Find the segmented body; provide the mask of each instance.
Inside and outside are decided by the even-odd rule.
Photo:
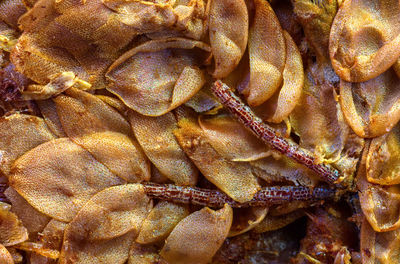
[[[313,201],[329,199],[335,197],[335,190],[331,188],[321,187],[311,188],[300,186],[298,186],[265,187],[255,194],[252,200],[242,203],[235,201],[224,193],[217,190],[204,189],[196,187],[182,186],[178,186],[170,184],[163,185],[152,183],[143,183],[146,194],[150,197],[163,200],[167,200],[173,202],[189,204],[193,204],[217,208],[223,207],[225,203],[226,203],[235,208],[241,208],[255,206],[266,206],[283,204],[293,201]]]
[[[283,154],[299,163],[304,165],[317,173],[322,180],[332,184],[339,182],[340,172],[329,164],[319,163],[316,162],[316,158],[308,151],[302,148],[297,144],[291,140],[282,137],[271,127],[266,124],[254,114],[252,110],[247,106],[232,92],[228,86],[220,81],[216,81],[212,87],[212,91],[219,100],[241,123],[255,134],[259,138]]]

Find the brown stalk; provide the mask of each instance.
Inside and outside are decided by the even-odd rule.
[[[214,94],[225,107],[247,128],[251,131],[259,138],[286,156],[316,172],[322,180],[334,185],[341,181],[340,172],[329,164],[322,163],[318,163],[316,158],[307,150],[302,148],[290,139],[284,138],[277,133],[274,129],[265,123],[253,113],[251,109],[242,102],[240,98],[235,95],[228,86],[218,79],[212,86],[212,90]]]
[[[331,188],[321,187],[312,188],[300,186],[288,186],[266,187],[263,188],[255,194],[252,200],[242,203],[235,201],[224,193],[220,191],[187,186],[180,186],[169,184],[164,185],[152,183],[142,183],[146,193],[149,197],[178,203],[193,204],[217,208],[223,207],[225,203],[229,204],[232,208],[242,208],[256,206],[266,206],[283,204],[293,201],[315,201],[328,199],[335,197],[335,190]]]

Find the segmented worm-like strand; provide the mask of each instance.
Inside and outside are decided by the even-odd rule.
[[[321,187],[311,188],[300,186],[265,187],[255,194],[252,200],[242,203],[235,201],[224,193],[218,190],[203,189],[198,187],[180,186],[169,184],[164,185],[152,183],[143,183],[144,188],[146,193],[149,197],[178,203],[193,204],[215,208],[221,208],[226,203],[235,208],[242,208],[254,206],[266,206],[283,204],[292,201],[314,201],[332,198],[335,196],[335,190],[331,188]]]
[[[316,158],[308,151],[302,148],[290,139],[286,139],[279,135],[273,128],[266,124],[252,112],[252,110],[241,101],[241,99],[234,94],[227,85],[218,80],[212,86],[212,91],[219,100],[243,125],[250,130],[259,138],[283,154],[299,163],[304,165],[318,174],[321,179],[329,183],[338,183],[339,181],[340,172],[329,164],[319,163],[316,162]]]

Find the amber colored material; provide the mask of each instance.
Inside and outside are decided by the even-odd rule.
[[[233,211],[229,205],[225,204],[223,208],[217,211],[212,210],[206,207],[189,215],[185,218],[176,226],[167,239],[160,253],[161,256],[170,263],[183,264],[188,263],[195,263],[204,264],[209,263],[211,259],[226,238],[232,223]]]
[[[26,241],[28,238],[28,233],[26,228],[22,224],[17,215],[9,211],[10,210],[0,205],[0,220],[1,224],[0,229],[0,244],[7,246],[11,246]]]
[[[17,190],[27,201],[39,211],[56,219],[62,221],[71,221],[84,204],[96,193],[107,187],[124,183],[125,181],[111,173],[104,165],[95,160],[93,156],[83,148],[77,145],[67,138],[61,138],[49,142],[31,150],[21,157],[15,165],[15,173],[9,178],[11,186]],[[51,158],[46,157],[45,153],[52,153]],[[85,164],[91,164],[88,168]]]
[[[143,223],[137,238],[136,237],[136,242],[142,244],[149,244],[162,241],[168,236],[176,225],[184,218],[189,215],[190,211],[188,205],[183,204],[179,204],[166,201],[161,201],[155,205],[147,216]],[[146,186],[144,189],[146,190]]]
[[[338,75],[344,80],[348,82],[364,82],[372,79],[378,76],[387,70],[393,65],[400,55],[400,31],[398,25],[400,18],[400,3],[396,0],[348,0],[343,3],[338,12],[333,22],[330,34],[329,52],[332,64]]]
[[[180,264],[293,263],[356,264],[399,263],[400,196],[400,3],[396,0],[0,0],[0,263],[63,264],[109,263],[126,264]]]
[[[51,219],[51,218],[45,215],[38,211],[29,203],[16,191],[12,187],[8,187],[4,193],[11,205],[11,212],[17,214],[22,223],[26,228],[31,235],[36,233],[42,231]]]
[[[0,244],[0,262],[4,264],[14,264],[14,260],[13,260],[12,256],[4,246]]]
[[[347,122],[358,136],[366,138],[371,138],[380,136],[390,131],[400,119],[400,79],[392,68],[386,71],[375,78],[365,82],[355,83],[347,82],[341,79],[340,86],[340,104]]]
[[[371,141],[371,145],[366,162],[366,175],[369,182],[382,185],[395,185],[400,183],[400,176],[398,172],[400,165],[400,128],[397,124],[390,132],[382,136],[375,138]]]
[[[140,145],[148,157],[161,173],[178,185],[195,185],[199,174],[198,170],[190,159],[185,154],[183,150],[179,145],[173,133],[178,128],[177,121],[171,112],[159,117],[153,117],[145,116],[132,111],[128,115],[132,129]],[[167,148],[163,148],[159,146],[170,146]],[[148,134],[149,129],[154,133]]]
[[[144,193],[143,187],[137,184],[128,184],[107,188],[93,196],[67,227],[65,231],[63,244],[61,252],[61,263],[96,263],[102,261],[109,263],[115,261],[118,263],[124,263],[128,258],[129,247],[138,233],[143,221],[152,207],[152,202]]]
[[[247,96],[247,102],[252,106],[257,106],[261,104],[271,97],[280,86],[282,82],[282,75],[285,65],[286,55],[285,41],[282,29],[276,16],[268,2],[261,0],[254,0],[255,9],[254,20],[249,30],[249,42],[250,74],[249,86],[243,91]]]
[[[248,37],[248,11],[244,0],[210,0],[209,3],[210,7],[209,22],[209,31],[210,43],[215,62],[215,69],[212,75],[215,78],[222,78],[227,76],[238,64],[245,51]]]
[[[283,79],[281,88],[273,95],[271,99],[264,103],[265,113],[266,117],[262,117],[270,122],[279,123],[289,116],[298,103],[303,90],[304,76],[303,64],[299,50],[288,32],[284,31],[283,33],[286,44],[286,61],[282,76]]]
[[[174,134],[182,148],[206,179],[212,183],[234,200],[240,202],[246,202],[251,200],[256,192],[260,189],[260,185],[256,177],[252,171],[251,165],[245,162],[235,162],[226,158],[213,148],[203,131],[197,124],[197,120],[190,117],[178,117],[179,121],[178,123],[179,129],[176,130]],[[186,109],[182,109],[185,114],[187,114]]]
[[[363,264],[388,263],[399,260],[398,259],[400,249],[399,246],[399,234],[400,230],[398,229],[392,231],[384,232],[375,232],[368,223],[365,219],[362,224],[360,238],[360,250]]]
[[[232,225],[230,229],[228,237],[232,237],[240,235],[256,228],[265,218],[269,211],[269,207],[265,206],[258,207],[252,207],[240,209],[235,209],[234,214]]]
[[[170,39],[155,40],[149,41],[138,46],[128,51],[111,64],[105,76],[109,81],[108,90],[117,95],[130,108],[144,115],[151,116],[159,116],[168,112],[189,100],[195,94],[201,89],[205,82],[205,76],[203,71],[199,68],[209,54],[210,48],[205,42],[191,40],[183,38],[168,38]]]

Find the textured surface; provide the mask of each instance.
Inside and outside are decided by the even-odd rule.
[[[346,264],[399,262],[398,243],[400,191],[398,177],[399,83],[400,74],[399,43],[400,7],[396,0],[283,0],[277,1],[255,0],[2,0],[0,4],[0,207],[2,214],[0,224],[0,256],[8,262],[36,264],[75,263],[167,264],[178,263],[303,263]]]

